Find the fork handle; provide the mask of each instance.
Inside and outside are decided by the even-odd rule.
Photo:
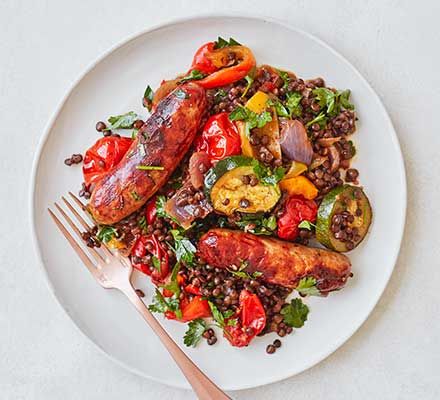
[[[200,400],[232,400],[202,372],[180,348],[169,335],[148,309],[142,300],[141,300],[132,287],[122,291],[124,293],[163,343],[185,376]]]

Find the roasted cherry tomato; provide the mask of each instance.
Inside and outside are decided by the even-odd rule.
[[[208,301],[200,296],[195,296],[189,301],[185,298],[180,302],[180,306],[182,313],[182,318],[178,319],[178,320],[182,322],[187,322],[199,318],[205,318],[211,316],[211,313]],[[177,319],[175,314],[175,313],[171,311],[167,311],[164,316],[169,319]]]
[[[224,329],[224,335],[234,347],[239,347],[247,346],[254,337],[262,331],[266,324],[266,316],[265,311],[258,296],[246,290],[242,290],[239,299],[239,308],[238,321],[233,325],[226,325]]]
[[[137,240],[132,250],[132,263],[133,267],[146,274],[151,276],[154,283],[163,283],[167,277],[170,271],[169,264],[169,257],[166,249],[157,239],[154,235],[142,235]],[[160,263],[160,268],[158,269],[154,268],[152,272],[150,269],[150,265],[142,262],[136,262],[138,257],[140,259],[146,256],[148,253],[156,257]]]
[[[91,147],[85,152],[83,167],[83,173],[86,184],[91,184],[96,182],[104,174],[120,162],[120,161],[127,152],[133,141],[131,138],[110,136],[108,137],[104,137],[100,139]]]
[[[313,223],[316,221],[317,213],[317,206],[314,201],[305,199],[301,196],[290,196],[285,205],[284,211],[277,222],[278,230],[278,237],[288,240],[292,240],[296,239],[299,233],[298,225],[303,221],[306,220]]]
[[[198,287],[192,284],[189,284],[184,287],[185,292],[195,295],[202,295],[200,287]]]
[[[157,211],[156,204],[157,196],[153,196],[146,204],[145,211],[145,215],[147,224],[150,225],[154,223],[156,219]]]
[[[216,160],[220,160],[228,156],[241,154],[241,141],[240,136],[233,122],[229,120],[228,113],[220,113],[210,117],[205,125],[202,133],[196,140],[196,151],[201,151],[207,153],[211,161]]]
[[[218,70],[218,69],[213,63],[207,56],[214,51],[214,47],[215,43],[213,42],[208,42],[199,48],[195,54],[193,60],[190,71],[193,70],[197,70],[201,72],[206,74],[210,74]]]

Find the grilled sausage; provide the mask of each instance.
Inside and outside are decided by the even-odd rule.
[[[295,288],[300,280],[305,277],[312,277],[316,279],[316,286],[322,294],[342,288],[351,272],[351,263],[345,255],[327,250],[309,247],[276,239],[258,236],[243,232],[224,229],[211,229],[201,237],[198,246],[198,255],[209,265],[219,268],[230,268],[232,264],[238,266],[243,261],[247,263],[245,271],[251,273],[258,271],[262,273],[262,279],[267,282],[290,288]]]
[[[193,83],[188,83],[177,88],[159,103],[156,110],[139,131],[137,137],[122,160],[99,181],[93,190],[88,208],[95,220],[101,224],[112,224],[121,220],[141,207],[159,188],[165,184],[189,148],[196,134],[207,103],[205,91],[199,86]],[[158,166],[161,170],[146,170],[144,166]]]

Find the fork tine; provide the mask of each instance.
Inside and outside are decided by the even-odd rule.
[[[48,211],[57,226],[61,232],[81,259],[92,275],[97,279],[98,279],[96,267],[81,247],[75,240],[59,219],[56,216],[52,211],[52,210],[48,208]]]
[[[85,229],[89,230],[89,232],[92,228],[68,201],[63,195],[62,199],[69,209],[75,216]],[[74,201],[87,215],[90,218],[85,205],[70,191],[68,192],[71,197],[72,197]],[[101,247],[108,257],[112,255],[112,253],[104,243]]]
[[[92,228],[76,210],[67,200],[64,196],[61,196],[62,199],[71,212],[72,212],[80,223],[86,230],[91,231]]]
[[[54,204],[55,206],[62,215],[67,222],[74,231],[78,237],[81,241],[84,241],[82,237],[81,231],[79,229],[72,220],[59,205],[55,202]],[[94,248],[88,247],[88,250],[92,255],[98,263],[101,262],[105,262],[105,260]]]

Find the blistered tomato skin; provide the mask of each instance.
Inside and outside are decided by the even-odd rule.
[[[241,140],[237,129],[233,122],[230,121],[228,117],[228,113],[220,113],[210,117],[205,125],[202,133],[196,140],[196,151],[205,152],[209,157],[211,161],[216,161],[221,160],[228,156],[241,154]]]
[[[95,183],[106,173],[112,168],[119,163],[130,147],[133,141],[131,138],[123,137],[108,136],[97,140],[95,144],[87,150],[84,157],[83,168],[84,181],[88,185]]]
[[[305,199],[301,196],[290,196],[286,203],[285,208],[283,213],[277,222],[278,230],[278,237],[287,240],[294,240],[298,237],[299,233],[298,225],[303,221],[308,221],[312,223],[316,222],[317,210],[317,206],[314,201]]]

